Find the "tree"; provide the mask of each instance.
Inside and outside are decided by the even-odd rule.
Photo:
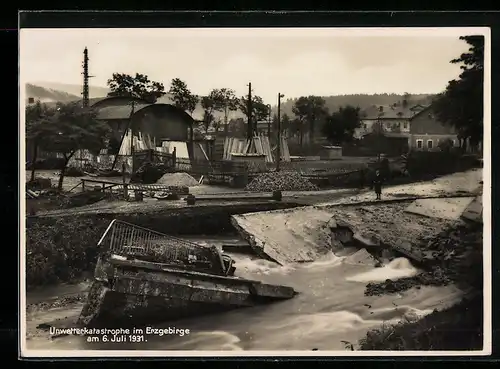
[[[296,117],[302,122],[308,125],[308,130],[310,134],[311,141],[314,137],[317,121],[323,121],[328,114],[328,110],[325,106],[325,101],[322,97],[316,96],[308,96],[306,97],[301,97],[295,101],[294,105],[292,110]],[[303,138],[303,132],[301,129],[301,145]]]
[[[31,175],[30,180],[35,181],[36,164],[38,152],[39,143],[42,137],[44,136],[40,136],[40,130],[39,125],[44,124],[49,118],[55,114],[55,109],[49,109],[46,104],[41,104],[39,100],[35,104],[26,106],[25,123],[26,121],[26,139],[31,143],[33,150]]]
[[[201,98],[201,104],[204,110],[203,120],[202,125],[206,135],[207,134],[210,127],[214,120],[214,117],[213,112],[215,108],[215,102],[212,95],[208,95],[210,96],[205,96]]]
[[[361,127],[360,111],[359,107],[348,106],[344,107],[340,107],[338,111],[330,114],[323,124],[322,128],[322,132],[326,137],[330,143],[339,145],[346,142],[350,142],[353,138],[355,129]]]
[[[88,150],[94,154],[98,154],[101,149],[105,148],[110,131],[109,126],[101,121],[96,120],[96,115],[94,111],[86,109],[75,103],[58,104],[55,113],[41,123],[36,125],[29,134],[39,137],[39,147],[47,152],[58,153],[62,154],[64,161],[63,167],[61,169],[58,185],[58,189],[62,191],[62,187],[66,169],[69,161],[78,150]]]
[[[174,78],[171,82],[169,93],[172,97],[175,106],[179,108],[192,114],[196,108],[199,98],[189,90],[186,83],[178,78]]]
[[[157,99],[165,95],[164,86],[162,83],[149,80],[147,75],[136,73],[135,78],[127,74],[113,73],[112,78],[107,81],[108,87],[112,90],[108,94],[108,96],[128,96],[142,99],[154,104],[157,100]]]
[[[251,115],[253,125],[256,121],[263,120],[267,120],[269,113],[269,109],[261,97],[257,95],[252,95],[252,110]],[[239,99],[238,104],[238,108],[247,118],[251,118],[248,109],[248,97],[244,96]]]
[[[287,131],[290,129],[291,120],[288,114],[284,113],[282,117],[282,121],[281,128],[282,126],[282,131],[286,132]]]
[[[224,113],[224,129],[227,134],[228,128],[228,124],[229,112],[238,110],[238,100],[235,93],[232,89],[224,88],[216,89],[212,90],[211,94],[215,104],[215,110]]]
[[[252,117],[256,120],[266,120],[269,114],[269,110],[267,105],[263,101],[262,97],[255,95],[252,98]],[[239,99],[238,104],[239,109],[245,116],[249,117],[248,106],[248,97],[244,96]]]
[[[246,126],[245,122],[243,118],[238,118],[234,119],[231,119],[228,124],[228,130],[236,137],[241,137],[241,138],[246,136],[245,128]]]
[[[443,140],[438,143],[438,147],[441,151],[446,152],[450,152],[453,148],[454,147],[453,142],[451,139],[446,139],[444,140]]]
[[[178,78],[174,78],[171,82],[169,93],[172,97],[175,106],[183,110],[188,112],[192,115],[194,111],[199,100],[197,96],[192,93],[188,88],[185,82]],[[190,127],[190,137],[191,147],[194,140],[194,128],[192,124]]]
[[[291,127],[291,122],[292,122],[289,116],[286,113],[281,116],[281,133],[288,131]],[[273,132],[278,132],[278,119],[277,114],[274,114],[272,120],[272,126]]]
[[[451,61],[454,64],[461,64],[462,71],[458,79],[450,81],[447,86],[445,91],[438,96],[432,105],[433,110],[437,117],[442,123],[455,127],[458,133],[461,148],[466,150],[466,143],[468,138],[474,146],[483,140],[483,109],[484,61],[484,36],[463,36],[459,38],[466,42],[470,47],[468,52],[464,53],[458,58]]]

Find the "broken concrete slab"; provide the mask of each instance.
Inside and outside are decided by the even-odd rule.
[[[405,209],[404,211],[428,217],[446,219],[451,219],[455,220],[459,218],[474,199],[474,197],[462,197],[458,198],[427,199],[416,200]]]
[[[349,256],[342,261],[346,264],[354,265],[358,265],[375,266],[380,264],[380,262],[372,255],[365,249],[361,249]]]
[[[378,204],[359,206],[353,205],[340,208],[329,208],[334,219],[350,224],[354,236],[353,238],[359,245],[378,257],[384,258],[382,250],[389,249],[405,256],[416,262],[423,262],[423,257],[421,250],[425,248],[430,240],[451,225],[458,222],[454,219],[447,219],[424,217],[405,211],[409,204],[408,202]],[[328,224],[334,224],[333,220]]]
[[[469,205],[462,214],[462,217],[468,220],[480,223],[484,222],[483,221],[483,212],[482,195],[480,195],[475,198]]]
[[[253,213],[238,215],[233,215],[231,221],[233,225],[250,244],[258,254],[282,265],[297,262],[306,262],[313,261],[331,250],[330,245],[330,229],[327,224],[331,218],[331,212],[310,207],[306,207],[291,211],[277,211]]]

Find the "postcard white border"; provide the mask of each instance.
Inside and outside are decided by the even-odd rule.
[[[418,356],[479,356],[492,355],[492,294],[491,233],[491,157],[486,153],[491,153],[491,33],[489,27],[434,27],[430,28],[412,27],[403,28],[399,27],[386,28],[374,27],[372,28],[201,28],[169,29],[177,37],[202,37],[218,35],[226,37],[275,37],[279,36],[316,37],[379,37],[383,36],[398,37],[457,37],[467,35],[481,35],[485,36],[484,71],[484,135],[483,148],[484,156],[483,179],[483,219],[485,239],[483,244],[484,288],[484,339],[483,350],[477,351],[403,351],[399,352],[379,351],[179,351],[125,350],[121,351],[99,350],[31,350],[27,348],[26,335],[25,235],[26,227],[25,176],[25,125],[24,121],[26,93],[21,66],[22,40],[23,30],[19,29],[19,138],[19,161],[20,165],[19,186],[20,209],[19,213],[20,269],[19,331],[20,355],[27,358],[55,357],[60,358],[83,357],[93,358],[102,357],[183,357],[289,357],[293,356],[308,357],[385,357]],[[153,29],[137,29],[137,32],[146,32]],[[115,33],[121,29],[113,29]]]

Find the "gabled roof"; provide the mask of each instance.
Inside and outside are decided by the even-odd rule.
[[[412,115],[411,119],[417,118],[415,117],[419,116],[424,113],[431,111],[432,107],[432,105],[430,105],[428,106],[423,109],[419,111],[413,116]]]
[[[426,108],[418,103],[417,105],[403,107],[402,105],[397,106],[391,105],[373,105],[365,110],[362,114],[362,119],[410,119],[421,110]]]

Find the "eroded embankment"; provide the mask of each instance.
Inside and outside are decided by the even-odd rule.
[[[411,253],[417,256],[411,261],[420,267],[413,276],[368,283],[364,296],[392,295],[415,288],[419,289],[423,286],[442,286],[454,284],[466,293],[467,299],[452,307],[434,312],[421,319],[405,320],[396,325],[385,325],[369,332],[359,344],[360,350],[476,350],[482,348],[482,282],[483,278],[482,259],[482,224],[461,220],[460,214],[464,207],[463,201],[431,200],[429,205],[432,213],[416,214],[412,201],[397,201],[372,204],[346,205],[340,207],[318,208],[308,207],[233,216],[233,222],[254,248],[285,264],[294,261],[305,261],[316,256],[326,249],[328,229],[336,229],[340,225],[347,226],[358,241],[357,248],[365,247],[347,259],[355,263],[374,263],[370,255],[379,254],[380,249],[391,250],[389,260],[402,256],[400,251],[408,250],[408,255],[402,255],[411,259]],[[338,245],[332,244],[334,250],[339,251],[345,246],[353,246],[354,242],[350,244]],[[334,233],[331,241],[340,243]],[[469,292],[473,293],[472,299]]]
[[[483,314],[483,239],[482,224],[474,223],[467,223],[447,228],[427,244],[426,248],[433,253],[432,264],[424,271],[414,276],[395,280],[387,280],[381,283],[369,283],[366,288],[365,295],[374,296],[385,294],[392,294],[424,286],[440,286],[453,283],[466,292],[468,297],[458,304],[449,308],[434,312],[419,320],[405,320],[395,325],[384,325],[380,328],[369,331],[359,343],[360,350],[483,350],[483,333],[484,329]]]
[[[293,203],[268,202],[264,203],[250,203],[231,205],[212,205],[167,209],[160,211],[144,213],[112,214],[106,212],[68,216],[60,216],[28,217],[26,227],[26,283],[28,288],[61,282],[67,282],[79,280],[84,273],[93,271],[98,254],[97,243],[111,220],[117,219],[170,235],[215,235],[226,234],[235,232],[230,220],[230,215],[296,207]]]

